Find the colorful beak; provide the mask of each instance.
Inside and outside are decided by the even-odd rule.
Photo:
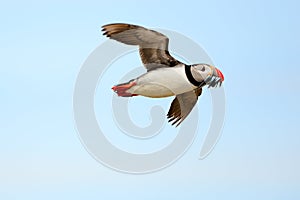
[[[216,68],[215,68],[219,77],[219,79],[220,77],[223,82],[224,80],[224,76],[220,70]]]

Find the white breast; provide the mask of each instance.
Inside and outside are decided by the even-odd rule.
[[[151,97],[164,97],[171,96],[187,92],[192,90],[196,88],[195,86],[190,83],[186,76],[185,69],[182,65],[177,67],[163,68],[159,68],[155,70],[149,72],[137,78],[137,85],[129,89],[128,92],[140,95]]]

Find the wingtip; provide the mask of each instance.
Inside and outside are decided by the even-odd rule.
[[[110,37],[111,36],[107,30],[106,28],[102,28],[101,30],[102,34],[103,35],[107,37]]]
[[[168,123],[171,123],[172,126],[178,127],[181,123],[183,121],[181,117],[177,118],[175,116],[167,115]]]

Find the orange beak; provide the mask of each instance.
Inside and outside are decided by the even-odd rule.
[[[223,83],[224,80],[224,76],[220,70],[216,68],[215,68],[219,77],[220,77]]]

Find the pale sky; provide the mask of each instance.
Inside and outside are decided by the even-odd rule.
[[[0,175],[0,199],[7,199],[131,199],[223,199],[299,199],[300,173],[300,138],[299,134],[300,94],[298,83],[300,71],[299,50],[300,46],[299,5],[298,1],[191,1],[171,2],[154,0],[149,2],[133,1],[112,2],[90,1],[79,2],[69,1],[62,2],[56,1],[2,2],[0,8],[1,35],[0,42],[1,62],[0,73],[1,104],[0,149],[1,160]],[[123,174],[109,169],[93,159],[80,142],[73,118],[72,101],[73,91],[76,78],[82,64],[96,47],[107,39],[101,35],[100,27],[105,24],[114,22],[134,23],[151,28],[158,28],[176,31],[192,39],[204,48],[218,68],[222,70],[225,77],[224,87],[226,95],[226,118],[221,138],[212,153],[205,160],[198,160],[198,154],[209,122],[210,108],[210,97],[207,88],[198,102],[201,123],[199,133],[193,144],[183,157],[171,166],[157,173],[142,175]],[[116,62],[109,76],[103,79],[101,87],[107,95],[112,95],[110,82],[118,82],[113,76],[118,64],[123,68],[140,64],[137,54],[133,53],[122,62]],[[130,106],[132,119],[135,123],[144,125],[148,123],[149,117],[137,112],[152,105],[153,101],[140,97],[132,100]],[[110,136],[125,149],[136,151],[142,146],[136,141],[122,140],[117,136]],[[167,131],[164,137],[157,137],[157,142],[149,142],[152,148],[161,146],[173,139],[174,131]],[[167,111],[171,99],[161,101],[163,108]],[[110,110],[106,109],[102,114],[110,118]],[[100,104],[96,104],[95,108],[101,108]]]

